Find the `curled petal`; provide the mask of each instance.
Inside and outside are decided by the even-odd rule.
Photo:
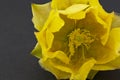
[[[112,21],[113,19],[114,13],[109,13],[111,14],[107,14],[106,19],[103,21],[105,21],[107,25],[105,25],[106,31],[106,33],[101,37],[101,41],[103,45],[106,45],[107,41],[108,41],[109,35],[111,28]]]
[[[112,28],[112,29],[109,36],[108,43],[107,42],[106,46],[112,49],[119,55],[120,55],[119,50],[120,52],[120,36],[119,38],[120,34],[120,27],[116,27],[118,28]]]
[[[32,4],[32,8],[33,18],[32,20],[36,29],[39,31],[41,30],[44,24],[48,17],[49,13],[51,9],[50,5],[50,1],[49,3],[39,5],[37,4]]]
[[[94,66],[93,69],[94,70],[103,70],[101,71],[107,70],[111,70],[120,69],[120,56],[116,58],[116,59],[109,62],[105,64],[99,64]]]
[[[54,67],[59,70],[64,71],[62,72],[72,73],[72,70],[68,67],[62,65],[58,65],[54,63],[53,62]]]
[[[39,43],[37,43],[34,49],[33,49],[31,54],[38,58],[42,58],[42,54],[41,45],[40,47]]]
[[[67,15],[68,18],[73,19],[79,19],[77,20],[85,18],[86,12],[88,12],[84,9],[86,9],[90,6],[89,5],[83,4],[77,4],[73,5],[64,10],[59,10],[60,13],[66,15]]]
[[[101,9],[101,5],[99,4],[99,0],[52,0],[52,8],[54,9],[63,10],[72,5],[77,4],[90,4],[90,6],[93,6],[98,8]]]
[[[51,7],[55,9],[64,9],[70,5],[70,0],[52,0]]]
[[[44,31],[40,31],[42,32],[35,32],[35,35],[37,39],[39,45],[41,46],[42,52],[43,54],[43,51],[47,50],[48,46],[47,48],[46,36],[46,32]]]
[[[112,26],[111,24],[112,28],[119,27],[120,27],[120,16],[116,14],[115,15],[113,19]]]
[[[83,4],[75,4],[69,7],[64,10],[59,10],[59,12],[66,15],[71,14],[73,14],[86,9],[89,5]]]
[[[86,80],[87,76],[92,68],[96,62],[92,57],[91,59],[89,59],[83,63],[83,64],[79,69],[78,71],[72,74],[70,80]]]
[[[46,30],[46,37],[47,49],[49,50],[51,47],[53,43],[54,35],[48,30]]]
[[[91,80],[93,80],[93,79],[98,72],[97,70],[91,70],[89,73],[87,78]]]
[[[42,58],[39,62],[42,67],[46,70],[52,72],[50,73],[54,74],[57,79],[68,79],[69,78],[71,74],[67,72],[63,71],[60,70],[56,68],[56,65],[51,61],[53,60],[47,59],[45,62]]]
[[[51,59],[56,58],[66,64],[70,63],[69,62],[69,59],[65,53],[61,51],[57,51],[55,52],[47,52],[44,54],[46,58],[50,58]]]
[[[51,14],[48,20],[47,25],[49,27],[46,27],[50,30],[49,31],[53,32],[57,32],[58,31],[64,26],[64,22],[61,18],[58,12],[59,11],[54,10],[50,12],[52,13]]]
[[[105,18],[109,18],[109,21],[106,21],[102,19],[99,15],[99,11],[94,8],[90,7],[87,11],[86,16],[84,19],[78,21],[78,22],[77,26],[81,28],[85,28],[89,30],[92,34],[97,36],[101,41],[102,44],[105,45],[108,39],[110,30],[111,29],[111,25],[113,14],[114,13],[108,14],[109,16]]]
[[[108,41],[109,42],[105,45],[110,48],[114,51],[116,51],[113,53],[119,56],[120,54],[119,50],[120,52],[120,37],[116,37],[119,36],[120,36],[120,28],[116,27],[118,28],[113,28],[111,31]],[[119,69],[120,67],[120,57],[115,58],[117,59],[112,60],[112,61],[102,65],[103,64],[99,65],[96,65],[92,68],[96,70],[98,70],[96,69],[103,70],[110,70]],[[113,56],[112,53],[111,55]]]
[[[68,15],[68,18],[73,19],[79,20],[85,18],[86,15],[86,11],[80,11],[80,12]]]
[[[64,26],[62,26],[60,30],[54,33],[52,34],[54,34],[54,38],[52,46],[50,50],[53,51],[61,50],[66,52],[67,51],[68,43],[68,38],[67,40],[68,35],[74,28],[74,20],[70,19],[69,19],[65,16],[63,15],[59,16],[63,19],[65,23],[64,22]],[[52,25],[51,28],[52,30],[54,26],[55,28],[54,24],[52,28]],[[56,46],[58,47],[55,47]]]
[[[100,42],[96,42],[94,43],[93,43],[88,51],[88,55],[87,53],[86,56],[91,57],[92,57],[97,61],[96,64],[104,64],[110,62],[110,61],[116,59],[114,58],[118,57],[118,53],[117,55],[116,51],[114,51],[114,50],[102,45]]]
[[[52,32],[55,32],[59,31],[62,26],[63,28],[64,22],[59,16],[58,12],[57,12],[53,10],[53,11],[50,12],[50,15],[47,20],[43,28],[40,32],[36,32],[35,34],[37,39],[39,43],[42,48],[43,51],[43,49],[46,50],[50,48],[51,48],[51,47],[54,37]]]

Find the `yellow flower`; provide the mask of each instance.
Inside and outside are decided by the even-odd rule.
[[[119,69],[120,67],[120,17],[116,15],[112,12],[113,13],[108,13],[103,9],[98,0],[52,0],[51,2],[44,4],[39,5],[37,4],[32,4],[33,20],[34,25],[38,32],[35,32],[36,37],[38,42],[36,46],[32,52],[33,55],[40,59],[39,62],[42,67],[48,71],[49,71],[54,74],[57,79],[61,79],[80,80],[86,80],[86,78],[88,78],[92,79],[97,72],[99,71],[110,70]]]

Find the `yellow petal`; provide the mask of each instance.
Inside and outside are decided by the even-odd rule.
[[[88,55],[93,57],[97,60],[97,64],[104,64],[110,62],[112,60],[113,60],[120,55],[119,53],[120,47],[120,37],[117,36],[120,36],[120,28],[113,28],[110,33],[110,35],[108,41],[105,46],[102,45],[96,42],[95,44],[91,46],[90,51],[89,50],[87,57]]]
[[[87,76],[92,68],[96,62],[92,57],[91,59],[89,59],[84,63],[83,64],[77,72],[72,74],[70,80],[86,80]]]
[[[112,60],[112,61],[105,64],[99,64],[94,66],[93,69],[94,70],[111,70],[120,69],[120,56],[118,57],[114,60]]]
[[[54,76],[58,79],[68,79],[70,77],[70,73],[62,71],[54,67],[57,66],[53,64],[52,60],[49,60],[49,59],[46,61],[45,62],[42,58],[39,62],[42,67],[46,70],[52,72],[50,73],[54,74]]]
[[[61,51],[56,51],[56,58],[57,58],[63,62],[67,64],[68,64],[70,60],[69,59],[65,53]]]
[[[72,5],[77,4],[90,4],[92,6],[97,7],[95,6],[100,7],[101,7],[98,0],[52,0],[52,8],[62,10]]]
[[[70,0],[71,4],[86,4],[89,3],[87,2],[91,0],[71,0]]]
[[[111,28],[120,27],[120,16],[116,14],[115,13],[112,24],[111,26],[113,27]]]
[[[63,10],[72,5],[77,4],[87,4],[88,0],[52,0],[52,4],[51,5],[53,9]]]
[[[99,13],[97,9],[96,11],[96,9],[91,7],[91,8],[88,9],[87,13],[85,18],[79,21],[77,26],[81,28],[84,28],[89,30],[92,34],[98,36],[96,37],[100,39],[102,44],[105,45],[108,39],[109,32],[111,27],[112,18],[113,14],[110,14],[109,17],[109,21],[106,21],[106,22],[100,17],[99,17],[98,13]]]
[[[105,27],[106,29],[106,33],[101,37],[101,41],[103,45],[105,45],[109,37],[109,35],[110,31],[113,18],[114,14],[115,13],[111,13],[107,15],[106,18],[105,20],[104,18],[104,20],[107,25],[103,25],[107,27]]]
[[[83,4],[75,4],[69,7],[64,10],[59,10],[59,12],[66,15],[71,14],[73,14],[86,9],[88,6],[89,8],[89,5]]]
[[[104,29],[106,24],[105,23],[101,18],[100,20],[100,17],[98,15],[98,11],[93,8],[89,8],[88,12],[87,13],[85,18],[81,20],[78,21],[77,27],[82,28],[84,28],[90,31],[91,33],[100,37],[100,35],[101,37],[104,33],[105,35],[106,29]],[[92,19],[92,20],[91,21],[91,19]]]
[[[51,7],[55,9],[64,9],[70,5],[70,1],[68,0],[52,0]]]
[[[107,42],[106,46],[114,50],[116,54],[120,55],[119,53],[120,49],[120,36],[119,38],[120,34],[120,27],[115,27],[117,28],[112,28],[111,32],[110,33],[109,39],[108,40],[108,44]]]
[[[106,46],[104,46],[99,42],[95,42],[92,44],[91,45],[89,49],[87,54],[86,55],[86,56],[91,57],[92,57],[97,61],[96,64],[104,64],[110,62],[110,61],[116,59],[114,58],[118,57],[118,55],[115,50],[112,49]]]
[[[50,58],[51,59],[56,58],[66,64],[70,63],[69,62],[69,59],[65,53],[61,51],[58,51],[54,52],[48,52],[44,53],[44,54],[46,58]]]
[[[71,73],[72,73],[72,71],[69,67],[62,65],[58,65],[56,60],[56,63],[52,63],[53,67],[54,67],[59,70],[64,72]]]
[[[99,0],[88,0],[89,4],[92,6],[96,6],[100,7],[101,6],[99,2]]]
[[[86,11],[80,11],[80,12],[73,14],[68,15],[68,18],[73,19],[79,20],[85,18],[86,14]]]
[[[35,32],[35,35],[37,39],[38,43],[41,47],[42,51],[44,51],[48,48],[46,40],[46,32],[44,31],[40,31],[42,32]]]
[[[39,5],[37,4],[32,4],[32,8],[33,18],[32,20],[36,29],[39,31],[41,30],[45,22],[48,17],[49,13],[51,9],[50,6],[50,2],[48,3]]]
[[[93,70],[91,70],[90,73],[89,73],[87,78],[91,80],[93,80],[93,79],[98,72],[99,71]]]
[[[31,54],[38,58],[42,58],[42,54],[41,45],[40,47],[39,43],[37,43],[34,49],[33,49]]]
[[[49,18],[47,23],[48,25],[47,29],[48,28],[51,32],[56,32],[60,30],[64,25],[64,22],[61,18],[57,10],[52,10]]]
[[[57,32],[58,31],[63,27],[64,23],[64,22],[61,18],[58,12],[58,10],[51,10],[47,20],[46,21],[43,27],[42,31],[46,31],[48,28],[50,32]]]
[[[81,19],[85,18],[85,15],[87,11],[84,9],[86,9],[90,6],[89,5],[83,4],[75,4],[71,6],[64,10],[59,10],[60,13],[66,15],[67,15],[68,18],[73,19]]]
[[[53,40],[54,37],[52,32],[56,32],[60,30],[61,26],[62,28],[64,24],[64,22],[59,16],[58,12],[53,10],[50,12],[50,14],[42,30],[41,31],[37,33],[37,31],[35,34],[37,38],[38,42],[42,48],[43,49],[45,50],[46,49],[52,48],[51,47]]]
[[[46,30],[46,40],[47,46],[48,48],[46,49],[50,49],[53,43],[54,35],[48,30]]]
[[[93,9],[91,8],[90,12],[93,14],[93,16],[95,19],[98,22],[99,25],[98,26],[101,25],[102,28],[101,28],[101,30],[98,31],[101,31],[98,36],[100,36],[101,42],[104,45],[106,44],[107,40],[108,40],[109,34],[111,28],[111,23],[112,23],[113,17],[114,16],[114,13],[108,13],[106,12],[106,16],[104,15],[104,17],[105,19],[102,18],[103,16],[99,16],[99,14],[102,14],[102,11],[101,12],[98,11],[99,10]],[[102,30],[102,31],[101,30]]]
[[[66,16],[62,15],[61,16],[61,17],[64,21],[65,23],[63,27],[57,32],[54,33],[54,38],[52,46],[50,50],[53,51],[61,50],[66,52],[68,46],[68,42],[67,37],[68,39],[68,35],[74,28],[74,20],[68,19]],[[53,29],[52,27],[51,29]],[[58,47],[55,47],[56,46]]]

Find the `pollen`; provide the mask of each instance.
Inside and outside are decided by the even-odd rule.
[[[73,31],[68,35],[69,39],[69,45],[68,43],[70,54],[69,56],[72,57],[70,56],[74,55],[76,49],[80,47],[85,47],[83,48],[89,49],[91,43],[95,40],[94,35],[91,34],[90,31],[86,30],[87,29],[83,29],[77,28],[79,29],[76,29]]]

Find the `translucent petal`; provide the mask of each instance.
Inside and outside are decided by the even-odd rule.
[[[95,43],[94,41],[93,45],[92,43],[89,49],[87,54],[85,55],[88,57],[92,57],[97,61],[96,64],[104,64],[111,61],[112,60],[114,60],[117,56],[118,58],[118,55],[115,50],[112,49],[107,47],[108,46],[103,46],[101,43],[96,41]]]
[[[42,48],[42,49],[46,50],[44,49],[48,50],[47,49],[51,48],[52,42],[53,42],[54,36],[52,32],[56,32],[60,30],[60,27],[61,29],[64,24],[64,21],[60,18],[58,12],[53,10],[50,12],[50,14],[43,28],[40,32],[36,33],[38,32],[35,33],[37,38],[38,42]]]
[[[81,28],[84,28],[90,31],[93,35],[97,36],[97,38],[101,39],[101,43],[104,45],[105,45],[107,40],[108,40],[108,34],[110,30],[111,26],[110,28],[111,25],[110,24],[112,21],[112,14],[109,15],[109,20],[110,21],[106,22],[100,17],[99,18],[98,12],[99,11],[91,7],[90,9],[89,7],[89,11],[87,13],[85,18],[81,20],[78,21],[77,26]]]
[[[91,0],[70,0],[71,3],[74,4],[86,4],[89,3],[87,2]]]
[[[89,4],[89,5],[94,7],[101,8],[101,6],[99,2],[99,0],[71,0],[69,1],[73,4]]]
[[[106,33],[102,36],[101,36],[100,40],[101,38],[101,42],[104,46],[105,45],[108,39],[109,34],[111,27],[111,25],[114,14],[113,12],[111,13],[109,13],[104,10],[99,2],[99,0],[91,0],[90,3],[90,5],[93,5],[96,10],[98,10],[96,17],[97,20],[100,24],[101,22],[104,27],[105,29],[106,27]],[[105,24],[103,24],[104,21]],[[95,11],[94,13],[96,14]],[[96,5],[97,5],[97,6],[96,7]]]
[[[96,70],[111,70],[120,69],[120,56],[116,58],[116,59],[109,62],[105,64],[99,64],[94,66],[93,69]]]
[[[68,17],[68,18],[73,19],[79,20],[85,18],[86,14],[86,11],[81,11],[73,14],[69,14]]]
[[[99,71],[93,70],[91,70],[90,73],[89,73],[87,78],[91,80],[93,80],[93,79],[98,72]]]
[[[47,22],[48,26],[47,29],[48,27],[49,31],[53,32],[57,32],[58,31],[64,26],[64,22],[61,18],[57,10],[53,10],[52,9],[51,14],[49,18],[49,21]]]
[[[112,24],[111,26],[113,27],[111,28],[120,27],[120,16],[116,14],[115,13]]]
[[[111,13],[107,15],[106,19],[104,19],[104,20],[107,25],[105,25],[106,27],[105,26],[106,30],[106,33],[101,37],[101,41],[103,45],[105,45],[109,37],[109,35],[110,31],[113,18],[114,14],[115,13]]]
[[[99,0],[88,0],[88,1],[90,5],[95,7],[96,6],[101,7],[100,2],[99,4]]]
[[[111,30],[109,38],[107,43],[106,46],[112,49],[118,54],[119,54],[120,48],[120,36],[119,38],[120,34],[120,27],[115,27],[117,28],[112,28],[112,30]]]
[[[78,21],[77,26],[77,27],[84,28],[88,30],[93,34],[95,34],[99,36],[103,35],[104,33],[105,35],[106,30],[104,29],[104,25],[105,25],[104,21],[101,20],[103,19],[101,19],[97,16],[98,12],[97,10],[90,8],[87,14],[86,13],[86,17],[83,19]],[[92,20],[91,21],[91,19],[92,19]]]
[[[110,19],[105,18],[108,17],[109,13],[104,10],[99,1],[101,0],[88,0],[89,4],[90,5],[98,10],[98,13],[99,17],[100,17],[105,21]]]
[[[94,57],[98,62],[96,63],[100,64],[104,64],[107,63],[112,60],[113,60],[120,55],[119,53],[120,47],[120,37],[117,36],[120,36],[120,28],[113,28],[110,33],[110,35],[108,41],[105,46],[104,46],[100,44],[98,43],[100,42],[97,42],[93,44],[88,52],[88,55]]]
[[[54,74],[54,76],[58,79],[68,79],[70,77],[70,73],[63,71],[60,70],[56,68],[55,69],[56,65],[54,65],[54,63],[49,59],[48,58],[45,62],[42,58],[39,62],[42,67],[46,70],[52,72],[50,73]]]
[[[70,4],[70,1],[68,0],[52,0],[51,7],[55,9],[61,9],[59,10],[67,8]]]
[[[89,59],[85,62],[83,64],[77,72],[72,74],[70,80],[86,80],[87,76],[92,68],[96,62],[92,57],[91,59]]]
[[[52,0],[52,8],[62,10],[72,5],[77,4],[91,4],[89,5],[96,7],[94,6],[101,7],[98,0]]]
[[[75,21],[67,18],[66,16],[62,15],[59,16],[64,20],[65,24],[64,25],[59,31],[54,33],[54,38],[52,46],[50,50],[53,51],[61,50],[66,52],[67,51],[68,43],[68,34],[74,29]],[[51,29],[52,29],[52,28],[51,27]],[[56,46],[58,47],[55,47]]]
[[[61,64],[62,65],[58,64],[57,65],[58,61],[55,61],[52,65],[57,69],[64,72],[71,73],[72,73],[72,69],[71,71],[70,67],[66,66]],[[55,62],[56,62],[56,63],[55,64]]]
[[[58,51],[54,52],[48,52],[44,53],[44,54],[46,58],[50,58],[51,59],[56,58],[66,64],[70,63],[69,62],[69,59],[65,53],[61,51]]]
[[[59,10],[59,12],[66,15],[71,14],[73,14],[83,10],[87,8],[89,5],[83,4],[75,4],[69,7],[64,10]]]
[[[37,4],[32,4],[32,8],[33,18],[32,20],[36,29],[39,31],[41,30],[44,24],[48,17],[49,13],[51,9],[50,6],[50,2],[48,3],[39,5]]]
[[[54,37],[54,35],[48,30],[46,30],[46,41],[48,49],[50,49],[52,45]]]
[[[108,41],[106,45],[106,47],[110,48],[113,52],[114,50],[114,55],[115,53],[118,57],[120,54],[119,50],[120,52],[120,37],[117,36],[120,36],[120,28],[116,27],[118,28],[113,28],[110,33],[110,35]],[[98,70],[98,69],[101,70],[111,70],[120,68],[120,57],[119,57],[114,60],[112,60],[112,61],[105,64],[97,65],[95,65],[93,69]],[[112,53],[111,56],[114,56]]]
[[[41,45],[40,47],[39,43],[37,43],[34,49],[33,49],[31,54],[38,58],[42,58],[42,54]]]
[[[35,35],[37,39],[38,43],[39,44],[40,44],[42,51],[45,51],[48,47],[47,48],[46,36],[46,32],[45,31],[41,31],[39,32],[35,32]]]
[[[73,19],[81,19],[85,18],[86,12],[88,12],[84,9],[86,9],[90,6],[89,5],[83,4],[75,4],[69,7],[64,10],[59,10],[60,13],[66,15],[67,15],[68,18]]]

